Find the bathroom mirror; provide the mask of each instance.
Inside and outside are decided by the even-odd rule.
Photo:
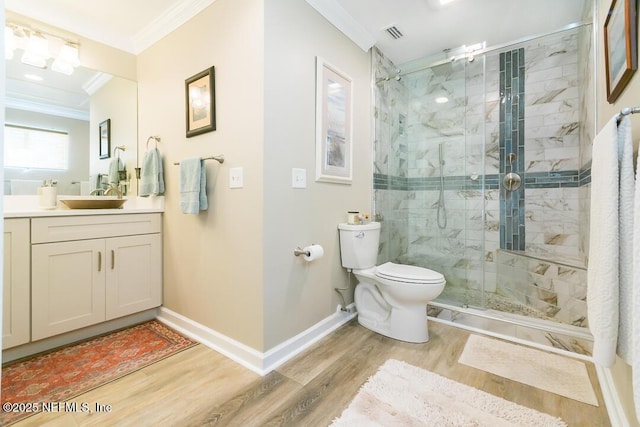
[[[132,174],[137,164],[137,82],[78,66],[71,76],[22,64],[18,53],[10,60],[6,60],[6,78],[5,119],[6,125],[29,129],[68,133],[66,168],[47,168],[10,165],[5,158],[5,171],[4,194],[36,194],[35,189],[45,178],[58,181],[58,193],[72,195],[85,194],[96,186],[100,174],[108,174],[109,162],[114,159],[113,149],[117,146],[126,146],[124,151],[118,149],[117,154],[125,165],[128,177]],[[99,155],[99,123],[108,119],[112,122],[111,149],[109,157],[101,159]],[[24,152],[19,155],[23,158],[47,156],[40,149],[32,148],[38,144],[25,143],[21,148]]]

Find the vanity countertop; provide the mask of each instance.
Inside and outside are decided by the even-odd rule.
[[[38,196],[4,196],[4,203],[3,210],[4,218],[43,217],[66,216],[107,215],[146,213],[160,213],[164,212],[164,196],[153,196],[147,197],[125,196],[127,200],[122,208],[114,209],[71,209],[67,207],[58,200],[56,209],[43,209],[38,206]]]

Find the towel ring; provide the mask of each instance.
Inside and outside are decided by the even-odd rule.
[[[146,146],[147,151],[149,147],[149,141],[153,139],[155,143],[155,147],[153,148],[157,148],[157,143],[160,142],[161,138],[158,136],[151,136],[147,139]]]

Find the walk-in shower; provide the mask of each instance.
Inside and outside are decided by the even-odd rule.
[[[475,52],[471,61],[468,55],[431,61],[427,59],[409,64],[393,64],[378,51],[373,54],[375,107],[374,208],[383,224],[379,262],[395,261],[429,268],[444,273],[448,285],[431,307],[431,315],[445,320],[482,319],[484,327],[579,353],[590,353],[586,313],[586,266],[590,169],[590,146],[594,130],[593,61],[591,24],[576,24],[549,34]]]

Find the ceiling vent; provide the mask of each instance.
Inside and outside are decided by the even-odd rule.
[[[393,25],[389,27],[384,30],[394,39],[399,39],[404,36],[403,35],[401,31],[394,25]]]

